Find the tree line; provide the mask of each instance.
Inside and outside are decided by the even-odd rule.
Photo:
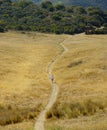
[[[62,34],[62,33],[67,34],[75,34],[79,33],[86,32],[86,34],[95,34],[93,33],[102,34],[107,34],[107,11],[104,11],[97,7],[87,7],[87,8],[80,6],[65,6],[65,5],[61,3],[57,4],[53,4],[49,1],[42,2],[41,4],[37,5],[34,3],[28,0],[29,1],[20,0],[16,2],[12,2],[11,0],[0,0],[0,32],[2,32],[10,30],[29,31],[35,31],[47,33],[51,33]]]

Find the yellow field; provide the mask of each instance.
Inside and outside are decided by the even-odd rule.
[[[48,130],[54,130],[55,127],[56,129],[57,130],[106,130],[107,128],[107,35],[90,35],[78,34],[80,35],[69,36],[69,37],[64,44],[68,49],[68,51],[56,64],[53,71],[55,75],[56,81],[60,87],[60,91],[57,102],[56,103],[52,109],[47,114],[47,118],[49,118],[46,126]]]
[[[60,52],[62,48],[59,45],[60,42],[64,40],[64,37],[60,36],[46,34],[32,33],[24,33],[12,32],[8,32],[6,33],[0,34],[0,125],[4,125],[11,124],[11,123],[24,122],[19,124],[4,126],[0,126],[0,130],[10,129],[9,130],[21,130],[28,130],[32,128],[34,124],[33,123],[34,120],[47,103],[49,99],[51,92],[51,84],[50,84],[48,76],[47,71],[48,66],[50,63]]]
[[[8,32],[0,34],[0,130],[33,130],[36,118],[46,105],[49,99],[52,90],[47,71],[50,62],[54,60],[56,56],[62,52],[62,47],[59,45],[62,41],[67,48],[68,48],[68,52],[63,55],[56,63],[53,67],[53,72],[55,75],[55,80],[59,87],[59,94],[58,99],[56,103],[53,107],[47,114],[46,130],[107,130],[107,39],[107,35],[87,35],[81,34],[72,36],[66,35],[62,35],[44,34],[29,32],[24,33],[14,32]]]

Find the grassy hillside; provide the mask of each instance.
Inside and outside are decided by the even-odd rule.
[[[83,34],[79,35],[71,36],[65,41],[65,46],[69,49],[68,51],[56,64],[53,71],[55,73],[55,77],[56,81],[59,85],[60,90],[57,102],[56,103],[53,107],[47,114],[48,121],[47,122],[47,129],[50,130],[54,130],[55,128],[59,130],[103,130],[107,129],[107,92],[106,94],[107,88],[107,62],[106,58],[107,54],[107,41],[106,39],[107,35],[99,35],[87,36]]]
[[[37,116],[47,103],[48,100],[50,96],[51,90],[51,86],[49,81],[47,72],[47,68],[49,64],[55,56],[59,53],[61,48],[56,44],[60,42],[65,38],[60,36],[43,34],[31,33],[24,34],[12,32],[7,32],[9,33],[5,33],[1,34],[0,32],[0,87],[0,130],[16,130],[16,126],[18,130],[23,130],[30,129],[30,127],[33,127],[33,121],[34,123]],[[18,123],[20,124],[10,125],[12,123]],[[4,125],[9,125],[7,126]]]
[[[43,109],[47,103],[49,99],[51,91],[51,86],[49,81],[47,72],[47,68],[49,64],[63,49],[59,45],[63,40],[65,45],[68,49],[68,52],[61,58],[57,62],[53,68],[53,72],[55,75],[55,79],[59,87],[59,93],[58,98],[56,103],[53,107],[47,114],[48,120],[46,126],[47,130],[96,130],[107,130],[107,66],[107,38],[106,40],[107,35],[86,35],[82,34],[78,35],[57,35],[49,34],[33,33],[31,32],[27,33],[9,32],[7,33],[0,33],[0,97],[0,130],[33,130],[35,121],[38,115]]]

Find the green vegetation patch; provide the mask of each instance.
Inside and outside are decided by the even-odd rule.
[[[65,34],[75,34],[79,33],[86,32],[86,34],[96,33],[99,34],[107,34],[107,28],[105,25],[107,22],[107,12],[97,7],[87,7],[87,8],[80,6],[65,6],[64,4],[58,3],[54,5],[53,3],[49,1],[45,1],[38,5],[37,5],[31,1],[19,0],[17,2],[13,2],[10,0],[0,0],[0,32],[3,32],[8,30],[33,31],[44,32],[60,34],[64,33]],[[103,27],[105,28],[101,30],[97,29],[97,28],[101,28],[99,27]]]

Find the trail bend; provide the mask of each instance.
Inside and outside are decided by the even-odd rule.
[[[52,92],[48,103],[45,108],[40,114],[35,124],[34,129],[35,130],[45,130],[44,123],[45,125],[46,118],[46,114],[51,108],[55,102],[56,101],[59,90],[59,88],[57,84],[58,83],[53,82],[53,84],[51,81],[52,90]],[[51,62],[48,67],[47,71],[49,78],[49,79],[51,82],[50,76],[53,75],[52,72],[53,67],[58,60],[69,50],[67,49],[69,48],[65,47],[64,43],[65,43],[67,39],[63,40],[60,44],[60,45],[63,49],[63,51],[55,57],[55,59],[51,61]]]

